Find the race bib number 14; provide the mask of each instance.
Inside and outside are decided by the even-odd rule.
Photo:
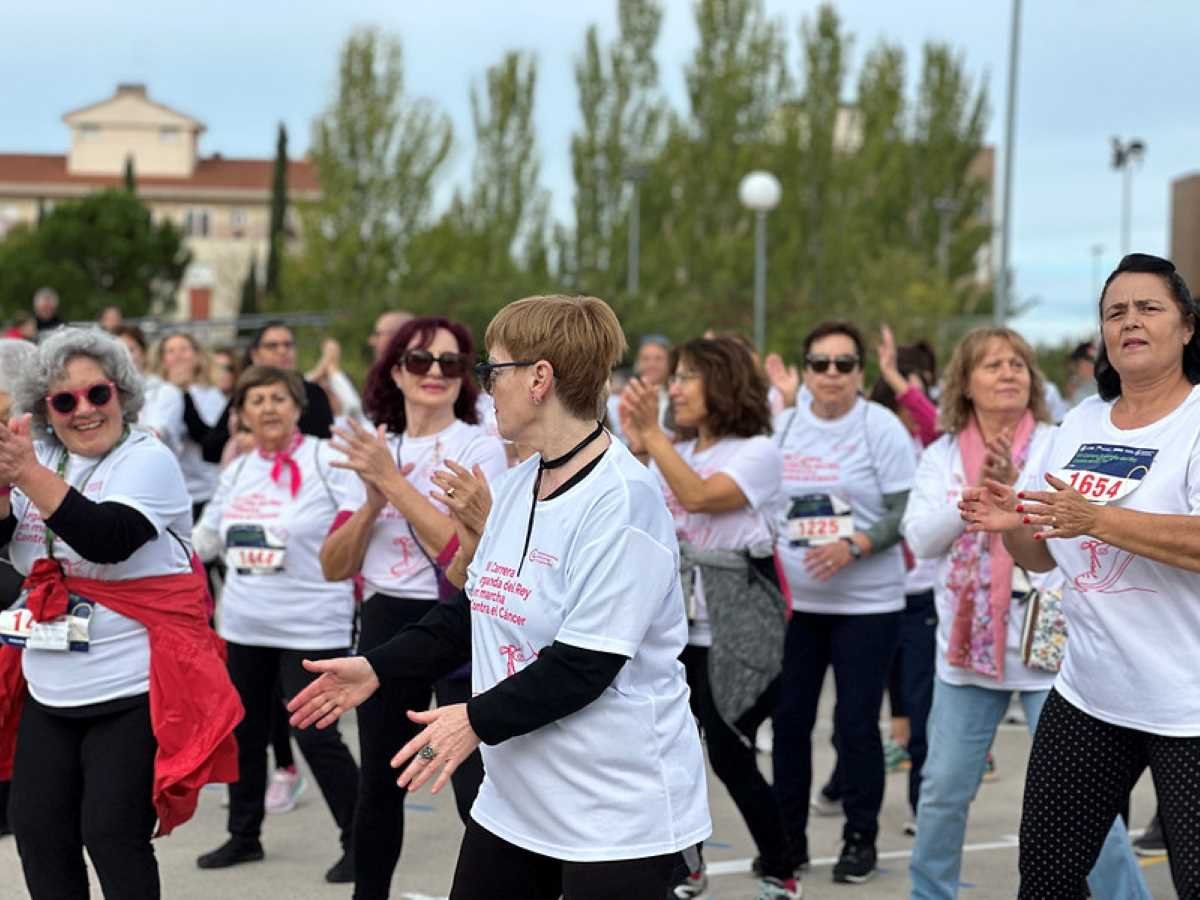
[[[1066,467],[1055,472],[1056,476],[1093,503],[1102,505],[1121,499],[1136,490],[1148,472],[1157,454],[1158,450],[1105,444],[1085,444],[1080,446]]]

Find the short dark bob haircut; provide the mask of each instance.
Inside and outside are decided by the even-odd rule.
[[[474,380],[472,369],[476,358],[475,344],[470,329],[464,324],[438,315],[411,319],[398,329],[388,343],[382,356],[373,366],[368,374],[363,395],[363,408],[368,418],[377,425],[384,425],[391,434],[403,434],[406,427],[405,397],[392,376],[393,369],[401,364],[404,354],[416,338],[415,348],[428,348],[435,338],[438,330],[444,329],[455,337],[460,353],[465,355],[467,370],[462,377],[459,394],[454,404],[454,414],[459,420],[472,425],[478,424],[477,402],[479,392]]]
[[[671,372],[675,372],[681,361],[702,377],[709,428],[716,437],[749,437],[772,434],[772,419],[768,399],[768,384],[765,376],[756,365],[750,351],[739,341],[730,337],[719,337],[711,339],[694,339],[675,349],[671,356]],[[679,437],[689,439],[695,436],[694,430],[678,428]]]
[[[252,365],[244,370],[237,379],[232,398],[232,409],[239,411],[243,410],[248,392],[254,388],[279,384],[284,386],[302,414],[307,405],[307,396],[303,381],[299,373],[270,366]]]
[[[1135,253],[1126,255],[1115,270],[1108,276],[1098,301],[1098,313],[1103,335],[1103,301],[1109,287],[1120,275],[1128,273],[1157,275],[1167,287],[1170,294],[1179,309],[1185,323],[1190,324],[1193,330],[1191,338],[1182,350],[1182,369],[1189,382],[1194,385],[1200,383],[1200,312],[1186,284],[1171,261],[1154,255]],[[1099,396],[1107,402],[1119,397],[1122,393],[1120,376],[1109,361],[1105,344],[1101,338],[1094,368]]]
[[[855,325],[847,321],[826,321],[814,327],[805,337],[802,344],[802,364],[807,366],[807,357],[813,344],[820,339],[834,335],[842,335],[851,339],[855,346],[859,369],[863,368],[865,360],[865,342],[861,332]]]

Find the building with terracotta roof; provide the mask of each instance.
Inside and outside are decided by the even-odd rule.
[[[110,99],[66,113],[63,118],[72,135],[67,155],[0,153],[0,237],[17,223],[33,223],[57,202],[79,198],[95,190],[123,185],[126,160],[133,160],[138,195],[156,221],[169,220],[182,229],[193,258],[180,286],[176,316],[197,319],[237,316],[242,284],[253,262],[264,270],[269,240],[270,206],[274,159],[227,159],[218,154],[202,157],[199,145],[205,126],[201,121],[150,99],[143,84],[123,84]],[[289,200],[313,200],[320,195],[315,170],[306,160],[288,162]]]

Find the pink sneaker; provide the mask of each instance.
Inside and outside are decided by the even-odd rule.
[[[298,799],[306,787],[306,782],[303,776],[295,767],[283,769],[276,769],[272,771],[265,797],[265,808],[268,813],[279,814],[290,812],[295,808]]]

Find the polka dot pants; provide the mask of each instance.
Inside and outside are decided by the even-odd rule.
[[[1108,830],[1143,771],[1149,766],[1157,793],[1161,820],[1168,845],[1171,873],[1178,896],[1184,900],[1200,900],[1200,738],[1171,738],[1110,725],[1081,711],[1052,689],[1041,712],[1028,768],[1020,833],[1020,897],[1024,900],[1065,900],[1088,897],[1086,878],[1095,863]]]

